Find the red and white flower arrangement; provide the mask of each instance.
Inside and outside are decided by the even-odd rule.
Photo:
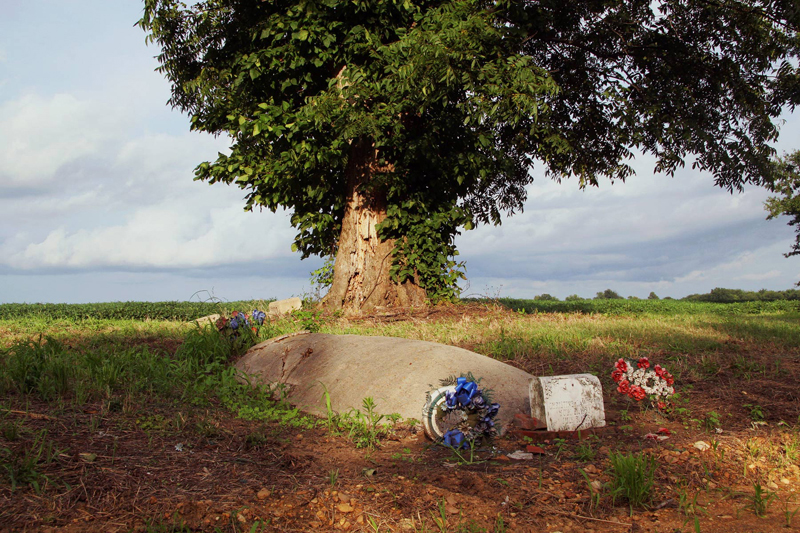
[[[638,402],[649,396],[659,409],[664,409],[667,405],[667,399],[675,393],[673,376],[657,363],[652,370],[647,357],[642,357],[636,361],[627,361],[621,358],[615,363],[615,367],[611,374],[612,378],[618,385],[617,391],[630,397]]]

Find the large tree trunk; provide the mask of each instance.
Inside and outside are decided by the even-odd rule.
[[[426,291],[416,283],[409,281],[399,285],[390,279],[389,273],[393,260],[392,254],[395,244],[393,240],[380,241],[375,227],[386,218],[385,194],[381,191],[373,190],[364,193],[364,186],[368,186],[373,175],[380,170],[377,160],[377,152],[372,142],[364,139],[353,143],[346,171],[347,181],[347,203],[344,214],[335,263],[333,283],[324,301],[326,306],[332,309],[343,309],[348,315],[371,311],[378,306],[420,306],[426,303]]]

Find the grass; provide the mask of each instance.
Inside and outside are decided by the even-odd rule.
[[[622,315],[662,316],[679,314],[686,315],[705,315],[712,314],[720,316],[777,315],[793,314],[793,320],[800,316],[800,303],[788,300],[767,302],[754,301],[750,302],[722,303],[664,300],[620,300],[612,299],[569,301],[549,301],[500,298],[495,300],[480,299],[475,301],[501,304],[515,311],[531,314],[542,313],[569,313],[600,314],[607,316]]]
[[[594,461],[597,453],[593,446],[593,442],[592,441],[598,439],[593,435],[588,438],[580,441],[575,448],[575,456],[576,460],[584,462]]]
[[[770,503],[778,496],[773,492],[767,490],[758,482],[753,483],[753,493],[746,495],[747,503],[745,504],[745,508],[751,510],[758,517],[765,517]]]
[[[799,314],[797,302],[752,303],[747,305],[665,301],[583,302],[570,313],[545,313],[552,302],[537,302],[535,309],[524,301],[508,301],[508,306],[536,314],[496,314],[496,302],[484,303],[487,313],[460,317],[456,305],[447,319],[431,322],[407,321],[380,323],[343,321],[309,312],[268,325],[256,336],[244,336],[231,342],[182,318],[233,308],[263,307],[266,302],[238,302],[212,305],[144,304],[95,304],[84,306],[0,305],[0,363],[0,394],[31,394],[45,401],[67,401],[79,404],[103,398],[109,400],[137,394],[155,394],[203,406],[217,397],[242,417],[265,420],[281,419],[288,410],[259,406],[236,392],[235,377],[226,362],[254,343],[276,335],[310,328],[329,333],[348,333],[403,337],[461,346],[500,360],[508,360],[535,374],[561,372],[578,363],[605,380],[609,361],[657,352],[678,379],[706,379],[726,372],[742,380],[780,371],[779,356],[768,364],[748,353],[719,349],[748,343],[776,351],[800,347],[800,329],[792,325]],[[350,413],[356,433],[365,433],[366,445],[377,428],[368,409]],[[144,318],[125,318],[125,313]],[[263,397],[275,391],[260,391]],[[166,320],[167,315],[182,320]]]
[[[198,327],[190,318],[219,311],[218,307],[153,306],[125,316],[126,306],[72,307],[0,307],[0,484],[16,491],[46,492],[60,482],[51,473],[59,458],[49,432],[7,415],[10,410],[27,411],[31,402],[72,414],[94,434],[106,429],[115,412],[129,414],[136,430],[156,437],[189,431],[212,441],[224,438],[207,411],[264,423],[244,441],[253,450],[280,439],[274,428],[308,428],[324,424],[297,411],[282,400],[282,390],[250,385],[228,362],[256,343],[276,335],[307,329],[323,332],[394,336],[456,345],[508,362],[534,374],[573,373],[577,367],[599,375],[606,388],[610,387],[609,368],[614,359],[654,354],[680,381],[735,380],[745,383],[781,375],[782,361],[788,366],[800,351],[798,303],[739,305],[663,301],[659,302],[585,303],[560,313],[553,307],[508,303],[526,313],[506,313],[495,302],[473,303],[481,312],[461,313],[459,305],[439,310],[443,318],[433,321],[410,320],[393,322],[349,321],[311,311],[268,324],[257,334],[247,333],[235,339],[221,337],[213,327]],[[647,505],[652,494],[655,459],[646,455],[611,453],[611,497],[625,501],[632,508]],[[396,418],[379,414],[380,406],[367,397],[360,408],[341,414],[329,410],[328,431],[349,437],[356,447],[376,448]],[[767,465],[784,472],[800,457],[800,436],[788,431],[770,445],[752,439],[739,455],[747,463],[763,455]],[[754,401],[733,406],[741,419],[757,421],[775,416],[771,403]],[[731,412],[697,411],[696,420],[709,432],[735,421]],[[588,439],[570,448],[577,461],[592,461],[602,455]],[[771,500],[768,491],[757,492],[755,484],[751,503],[754,513],[765,512]],[[429,529],[453,528],[439,508],[427,515]],[[88,404],[101,405],[101,414],[78,418]],[[591,509],[596,511],[600,497],[586,477],[587,487],[592,496]],[[343,482],[336,468],[327,472],[330,487]],[[265,306],[248,302],[224,305],[243,310]],[[561,460],[569,451],[562,445],[557,447]],[[497,531],[504,529],[503,517],[498,515]],[[787,523],[797,510],[787,507]],[[698,508],[696,497],[683,505]],[[156,404],[160,410],[150,411],[143,407]],[[675,409],[687,409],[676,398]],[[167,524],[152,524],[153,532]],[[463,464],[474,462],[464,454]]]
[[[39,495],[50,480],[46,475],[41,472],[41,466],[54,462],[59,454],[64,451],[56,449],[46,430],[41,430],[35,434],[31,442],[13,450],[6,448],[0,448],[0,471],[3,475],[4,481],[8,483],[12,492],[21,487],[30,486]]]
[[[649,502],[654,483],[654,476],[657,465],[653,457],[643,454],[611,452],[609,458],[611,465],[611,493],[614,500],[621,497],[629,503],[631,510],[635,507],[640,507]]]
[[[742,325],[765,317],[736,316],[732,317],[717,314],[629,315],[600,316],[580,314],[553,314],[519,315],[501,320],[489,313],[485,317],[473,318],[468,321],[456,319],[445,321],[415,323],[399,322],[384,324],[331,324],[321,328],[323,332],[379,335],[399,337],[470,346],[476,351],[500,360],[541,359],[562,360],[580,354],[590,355],[601,353],[610,358],[629,358],[644,352],[692,353],[698,356],[706,354],[706,364],[714,372],[718,363],[713,357],[725,344],[733,340],[746,339],[753,342],[761,342],[781,348],[800,347],[800,331],[795,327],[790,334],[774,336],[771,328],[753,328]],[[786,319],[786,327],[791,328],[790,320]]]
[[[683,353],[712,354],[730,340],[747,339],[753,342],[766,342],[777,347],[800,347],[800,328],[796,327],[800,306],[797,302],[773,302],[750,305],[663,301],[625,301],[621,308],[609,307],[614,302],[586,301],[579,308],[585,312],[556,313],[539,310],[536,314],[507,316],[500,320],[490,312],[484,317],[426,322],[402,321],[377,325],[369,322],[356,323],[326,319],[312,312],[299,315],[292,320],[284,320],[274,326],[275,334],[311,329],[329,333],[348,333],[392,336],[471,346],[477,351],[503,360],[537,357],[564,358],[579,353],[603,352],[611,357],[630,357],[644,350]],[[181,343],[185,332],[195,326],[183,319],[164,318],[168,313],[160,314],[131,308],[129,318],[122,311],[111,313],[101,309],[95,313],[71,311],[71,306],[58,306],[62,311],[53,315],[43,311],[19,310],[16,315],[7,308],[18,304],[2,304],[0,308],[0,342],[8,342],[42,334],[68,344],[85,346],[90,349],[139,343]],[[222,306],[245,309],[265,306],[265,302],[235,302],[204,306],[202,312],[173,309],[172,315],[195,318],[199,315],[222,311]],[[508,301],[511,308],[524,308],[525,301]],[[495,308],[496,303],[484,303],[488,310]]]
[[[182,343],[172,355],[161,348],[142,345],[124,346],[117,343],[114,334],[108,342],[98,342],[94,328],[87,328],[88,342],[68,343],[49,335],[40,334],[29,340],[14,340],[0,351],[0,400],[23,402],[36,401],[78,410],[88,403],[101,402],[107,412],[131,410],[154,403],[176,407],[177,414],[143,413],[136,421],[137,427],[149,434],[178,433],[186,427],[186,419],[179,410],[187,406],[202,407],[221,405],[241,418],[277,423],[291,427],[314,427],[317,420],[303,415],[283,401],[274,399],[274,391],[265,386],[251,387],[227,362],[263,338],[249,332],[236,339],[223,338],[213,327],[185,327]],[[4,440],[15,445],[0,446],[0,480],[12,488],[31,485],[38,493],[50,480],[40,472],[40,466],[54,461],[52,445],[45,430],[31,440],[23,439],[19,421],[8,420],[8,410],[4,409],[5,416],[0,421],[0,433]],[[89,417],[89,429],[94,434],[98,428],[99,416]],[[259,335],[272,336],[273,330],[265,328]]]
[[[330,396],[327,390],[324,390],[323,397],[326,406],[327,416],[323,423],[331,435],[339,435],[344,434],[359,448],[375,449],[379,444],[382,438],[389,434],[392,425],[380,422],[386,418],[390,418],[396,422],[399,418],[399,415],[386,416],[378,413],[376,405],[372,397],[364,398],[362,402],[363,411],[356,409],[340,414],[332,409]]]

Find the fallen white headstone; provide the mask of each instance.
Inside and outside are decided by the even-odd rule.
[[[197,325],[202,327],[210,325],[215,326],[221,315],[217,314],[210,315],[199,318],[194,321]]]
[[[333,409],[341,413],[354,409],[361,409],[363,398],[372,397],[380,414],[398,413],[405,419],[420,419],[428,394],[441,386],[441,380],[471,372],[476,378],[482,378],[480,388],[491,389],[491,400],[501,405],[495,421],[500,432],[504,432],[516,413],[529,414],[530,401],[528,395],[529,381],[534,377],[519,369],[491,358],[459,348],[430,342],[388,337],[305,333],[279,337],[254,346],[235,364],[238,369],[253,377],[253,383],[281,384],[290,402],[307,412],[327,416],[327,406],[323,393],[329,398]]]
[[[534,378],[530,384],[530,401],[532,416],[546,422],[548,431],[573,431],[605,426],[605,419],[601,385],[597,377],[589,374],[576,374],[574,375],[552,376]]]
[[[289,313],[295,310],[298,310],[302,308],[302,300],[298,297],[295,297],[276,301],[269,303],[268,313],[273,316],[278,316]]]

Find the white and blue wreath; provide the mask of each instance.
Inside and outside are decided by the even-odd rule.
[[[500,403],[492,403],[488,392],[478,388],[478,381],[468,374],[468,377],[451,378],[442,382],[443,387],[430,394],[423,412],[423,425],[428,435],[446,446],[458,449],[465,449],[478,443],[483,439],[494,437],[498,433],[494,420],[499,411]]]

